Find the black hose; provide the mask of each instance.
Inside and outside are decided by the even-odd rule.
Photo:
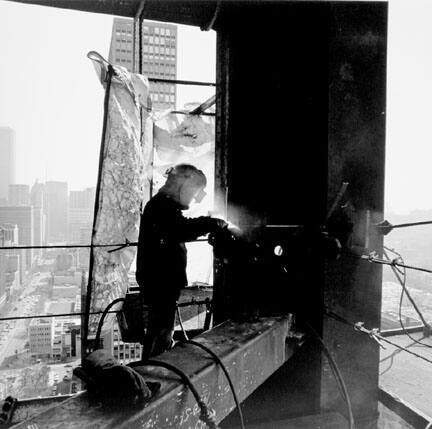
[[[225,374],[229,384],[239,414],[241,429],[245,429],[244,420],[239,400],[235,391],[235,388],[233,384],[230,376],[225,366],[219,357],[209,348],[198,342],[189,339],[183,324],[181,316],[178,305],[177,304],[176,309],[178,318],[181,329],[185,340],[180,343],[185,344],[191,344],[199,347],[205,351],[213,357],[215,361],[219,364]]]
[[[104,310],[100,319],[99,322],[95,339],[95,348],[98,349],[100,348],[100,337],[104,320],[110,309],[116,304],[120,302],[124,302],[126,300],[123,298],[118,298],[114,300],[113,300]]]
[[[189,377],[181,370],[175,366],[166,362],[150,359],[143,362],[144,365],[150,365],[164,368],[170,370],[179,376],[182,380],[189,388],[194,396],[199,407],[201,412],[199,418],[202,421],[211,429],[219,429],[215,417],[215,412],[209,408],[201,398],[198,392]]]
[[[188,340],[181,343],[186,344],[191,344],[199,347],[205,351],[212,356],[222,369],[225,374],[232,392],[235,403],[238,411],[240,422],[241,429],[245,429],[244,420],[242,412],[240,403],[236,394],[235,389],[230,376],[225,366],[220,358],[209,348],[200,343],[193,340]]]
[[[312,326],[306,323],[309,329],[320,344],[321,348],[327,359],[331,368],[341,395],[345,402],[347,410],[348,416],[348,425],[349,429],[354,429],[354,420],[351,403],[346,386],[340,371],[336,363],[329,350],[325,344],[321,337],[315,330]]]

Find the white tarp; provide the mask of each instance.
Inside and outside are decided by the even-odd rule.
[[[149,197],[153,143],[153,123],[147,110],[149,91],[148,79],[144,76],[130,73],[123,67],[113,65],[114,73],[111,81],[103,152],[101,156],[101,167],[98,201],[98,209],[95,215],[95,226],[92,237],[92,244],[114,244],[137,241],[141,209]],[[91,268],[88,303],[89,312],[103,311],[114,299],[125,296],[128,286],[128,272],[135,257],[136,247],[129,247],[110,253],[111,248],[93,247],[92,252],[93,263]],[[92,53],[91,58],[102,83],[106,87],[105,78],[109,64],[96,53]],[[89,315],[87,338],[92,338],[96,332],[101,315]]]
[[[92,241],[92,245],[105,244],[133,243],[138,241],[140,213],[150,196],[150,186],[154,180],[154,193],[164,180],[162,174],[168,166],[183,162],[189,162],[202,169],[209,179],[208,189],[213,191],[214,163],[214,118],[188,115],[181,115],[181,119],[175,114],[166,112],[162,118],[151,117],[149,110],[149,84],[146,76],[130,73],[122,66],[111,66],[114,71],[110,87],[105,134],[101,156],[101,166],[97,207]],[[136,253],[136,247],[132,246],[110,253],[111,247],[92,247],[91,252],[91,268],[86,310],[90,313],[105,310],[108,305],[117,298],[124,297],[128,288],[128,274]],[[110,64],[94,51],[88,54],[92,60],[102,84],[106,88],[106,75]],[[88,315],[86,338],[90,339],[95,336],[101,315]],[[211,250],[207,249],[206,265],[202,276],[208,278],[208,267],[211,260]],[[210,196],[207,200],[207,206],[201,205],[201,210],[212,209],[213,193],[209,192]],[[201,258],[204,250],[197,248]],[[154,161],[154,172],[152,167]]]

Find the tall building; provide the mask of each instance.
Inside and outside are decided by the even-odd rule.
[[[66,241],[67,237],[68,215],[68,184],[65,182],[49,181],[45,183],[45,204],[46,224],[47,228],[46,235],[47,242],[53,242]]]
[[[90,238],[86,238],[85,242],[81,242],[81,230],[84,229],[88,230],[92,228],[94,211],[95,193],[96,189],[93,187],[91,188],[87,188],[82,191],[71,191],[69,195],[68,236],[69,242],[73,243],[88,244]]]
[[[15,169],[16,165],[15,150],[15,131],[9,127],[0,127],[0,204],[5,204],[8,197],[8,189],[9,185],[15,183]]]
[[[142,50],[143,74],[151,78],[168,79],[176,79],[177,57],[177,25],[158,22],[144,21],[142,29],[143,33],[142,35],[143,45]],[[109,57],[109,61],[113,64],[126,67],[129,71],[133,71],[133,20],[124,18],[114,18]],[[169,83],[151,83],[150,86],[153,108],[159,110],[163,110],[176,107],[176,88],[175,84]]]
[[[34,245],[37,246],[46,245],[46,217],[44,209],[45,191],[45,185],[36,181],[33,185],[31,189],[30,196],[30,203],[33,207],[34,213]],[[43,254],[43,250],[35,250],[35,255],[40,256]]]
[[[69,196],[69,207],[75,209],[75,208],[90,209],[94,210],[94,206],[96,189],[95,187],[91,187],[85,189],[81,191],[70,191]]]
[[[8,297],[12,288],[19,285],[21,277],[20,275],[19,258],[19,254],[17,250],[0,250],[0,303],[4,302]],[[7,224],[0,224],[0,247],[16,246],[18,243],[18,229],[17,225]]]
[[[30,190],[29,185],[23,184],[9,184],[8,191],[8,205],[16,206],[21,205],[30,205]]]
[[[45,185],[42,183],[40,183],[36,180],[31,189],[30,194],[30,204],[35,207],[39,207],[42,208],[44,207],[44,203]]]
[[[9,224],[16,224],[18,227],[18,244],[21,245],[34,246],[34,238],[33,234],[34,230],[34,225],[33,206],[0,206],[0,224],[8,223]],[[24,270],[30,269],[32,265],[34,252],[32,248],[24,250],[25,256],[25,266]]]

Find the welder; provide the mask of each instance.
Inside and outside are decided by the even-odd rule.
[[[184,242],[192,241],[205,234],[214,232],[227,226],[226,222],[221,219],[204,216],[193,218],[185,217],[182,212],[188,209],[193,200],[200,203],[205,195],[205,189],[207,182],[205,174],[194,166],[189,164],[179,164],[166,171],[166,182],[159,191],[146,205],[142,214],[138,244],[136,278],[139,285],[143,303],[148,308],[147,329],[143,342],[143,360],[161,353],[172,346],[176,307],[176,302],[179,298],[181,289],[187,286],[186,266],[187,262],[187,250]]]

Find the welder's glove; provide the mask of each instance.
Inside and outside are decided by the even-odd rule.
[[[138,400],[148,400],[152,395],[152,391],[155,386],[148,386],[143,377],[130,367],[119,364],[114,357],[103,350],[96,350],[86,357],[82,362],[82,367],[74,369],[74,374],[80,378],[86,383],[86,387],[88,391],[102,401],[107,402],[114,403],[123,401],[134,402]]]
[[[212,224],[212,231],[210,232],[215,232],[222,229],[227,228],[228,228],[228,224],[225,220],[218,218],[210,218],[210,220]]]

